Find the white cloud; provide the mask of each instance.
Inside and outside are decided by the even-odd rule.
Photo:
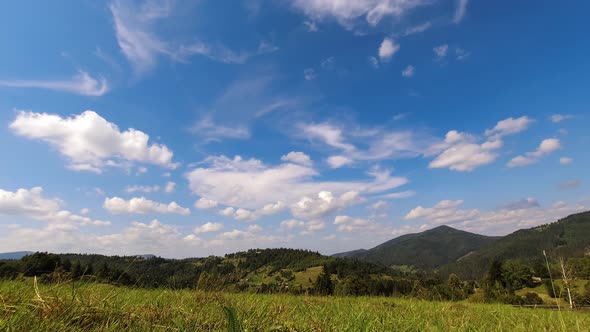
[[[441,59],[445,57],[446,57],[448,50],[448,44],[443,44],[439,46],[433,48],[433,50],[435,54],[437,59]]]
[[[517,118],[508,118],[504,120],[498,122],[494,128],[485,131],[486,136],[499,137],[515,134],[519,133],[527,129],[535,121],[525,116]]]
[[[529,152],[523,155],[515,157],[508,162],[507,167],[520,167],[529,165],[538,162],[542,157],[552,153],[561,148],[559,139],[552,138],[550,139],[546,139],[542,141],[537,149],[533,152]]]
[[[285,220],[280,223],[281,228],[288,229],[290,230],[296,228],[301,228],[305,226],[305,222],[303,221],[298,220],[294,219],[288,219],[290,220]]]
[[[408,65],[407,67],[403,69],[401,73],[403,77],[410,77],[414,76],[415,70],[414,66],[412,65]]]
[[[219,211],[220,214],[225,216],[232,217],[234,214],[235,213],[235,209],[232,207],[226,207],[226,208]]]
[[[283,155],[281,158],[282,161],[289,162],[305,166],[312,166],[313,163],[310,157],[306,154],[302,152],[290,151],[287,155]]]
[[[458,24],[462,21],[465,15],[467,7],[468,1],[469,0],[456,0],[456,6],[453,18],[453,23]]]
[[[357,128],[345,130],[347,129],[328,123],[312,123],[300,125],[301,131],[300,136],[313,141],[318,140],[331,147],[342,150],[342,156],[351,160],[371,160],[394,159],[416,157],[424,153],[432,140],[428,135],[422,133],[418,130],[411,131],[407,130],[401,131],[388,131],[380,129],[361,129]],[[364,151],[358,149],[352,144],[347,141],[348,137],[345,137],[345,131],[351,139],[362,139],[364,145],[368,146],[368,149]],[[345,161],[344,159],[338,158],[333,161]],[[338,162],[333,165],[337,166]]]
[[[222,230],[224,226],[220,223],[219,223],[208,222],[204,224],[195,228],[193,231],[196,234],[212,232],[216,232]]]
[[[107,166],[118,167],[129,166],[128,162],[141,162],[153,164],[173,169],[178,165],[172,162],[173,154],[165,145],[157,144],[148,144],[149,136],[142,131],[131,129],[121,132],[115,124],[109,122],[93,111],[86,111],[73,117],[63,118],[58,115],[20,111],[10,127],[17,135],[32,139],[42,140],[53,146],[69,159],[70,163],[67,167],[74,170],[81,170],[99,173]]]
[[[481,166],[489,164],[496,160],[499,155],[495,152],[503,146],[503,137],[521,132],[527,129],[532,122],[528,117],[524,116],[516,119],[510,118],[498,122],[494,128],[485,131],[487,138],[483,143],[478,143],[477,138],[469,134],[460,132],[453,130],[447,133],[444,141],[433,146],[427,154],[439,154],[429,165],[429,168],[447,168],[457,171],[471,171]]]
[[[342,232],[353,232],[366,231],[374,228],[375,224],[365,219],[361,218],[353,218],[349,216],[340,215],[335,217],[334,224],[338,226],[338,230]]]
[[[460,208],[463,204],[462,200],[450,201],[452,200],[445,200],[436,204],[434,207],[426,208],[419,206],[411,210],[405,217],[406,220],[421,220],[426,221],[429,225],[446,224],[451,224],[455,227],[478,233],[495,234],[506,234],[517,229],[531,227],[555,221],[567,215],[585,210],[586,207],[579,205],[569,205],[563,202],[557,202],[548,207],[541,207],[534,203],[526,202],[520,206],[514,206],[514,209],[503,209],[495,211],[481,211],[477,209],[465,210]]]
[[[396,192],[388,194],[382,195],[380,197],[388,199],[398,199],[407,198],[411,197],[415,195],[415,192],[413,191],[405,191],[401,192]]]
[[[344,193],[338,197],[335,197],[331,192],[325,191],[317,193],[317,197],[314,198],[306,196],[302,198],[297,202],[291,206],[291,212],[295,217],[303,219],[318,219],[338,210],[344,209],[353,205],[363,202],[364,200],[357,191],[351,191]]]
[[[131,185],[133,186],[128,186],[125,188],[125,192],[130,193],[141,192],[148,193],[157,192],[160,190],[160,186],[156,185],[151,186]]]
[[[395,53],[399,51],[400,47],[401,46],[397,43],[391,38],[384,38],[384,39],[381,44],[378,51],[379,58],[383,61],[388,61]]]
[[[115,32],[118,44],[122,52],[134,68],[137,74],[142,74],[155,67],[160,56],[167,56],[171,61],[186,62],[189,57],[195,55],[204,56],[215,61],[231,64],[238,64],[243,63],[254,56],[276,51],[277,47],[263,41],[259,43],[258,48],[254,51],[236,52],[221,45],[212,46],[199,41],[195,41],[185,45],[173,40],[167,41],[157,35],[155,26],[163,22],[172,15],[174,5],[173,1],[148,1],[139,6],[135,5],[128,1],[120,1],[114,0],[109,6],[113,19]]]
[[[172,182],[173,181],[168,181],[166,184],[164,191],[164,192],[168,193],[172,193],[174,192],[176,187],[176,183]]]
[[[553,123],[559,123],[565,120],[567,120],[573,118],[573,115],[561,114],[555,114],[550,117],[550,118]]]
[[[87,72],[79,71],[78,74],[67,80],[0,80],[0,86],[19,88],[35,88],[66,92],[89,96],[101,96],[105,94],[109,91],[108,83],[104,77],[95,78],[89,75]]]
[[[204,161],[209,167],[200,167],[191,171],[186,175],[189,181],[189,187],[197,195],[218,201],[223,204],[251,209],[259,209],[267,204],[279,201],[289,205],[299,201],[301,197],[317,195],[320,191],[328,191],[336,195],[341,195],[346,192],[355,191],[362,193],[377,193],[396,188],[408,182],[406,178],[400,177],[393,177],[389,172],[375,170],[368,174],[374,179],[361,181],[325,182],[313,180],[319,173],[313,168],[296,164],[286,163],[275,166],[268,166],[256,159],[242,159],[239,155],[231,159],[224,156],[210,157]]]
[[[103,208],[112,213],[119,214],[138,214],[161,213],[168,213],[186,215],[190,215],[190,209],[182,207],[175,202],[171,202],[167,204],[160,203],[149,200],[143,197],[137,197],[127,200],[117,197],[113,197],[111,198],[106,198],[103,204]]]
[[[425,23],[414,26],[407,28],[403,34],[405,36],[421,33],[427,30],[432,26],[431,22],[425,22]]]
[[[217,207],[218,206],[218,202],[217,201],[208,199],[201,197],[200,199],[195,202],[194,206],[198,209],[212,209]]]
[[[371,210],[377,211],[384,210],[389,208],[389,204],[386,202],[382,200],[380,200],[368,206],[367,208]]]
[[[313,80],[317,78],[317,75],[314,69],[312,68],[307,68],[305,69],[304,70],[304,76],[305,80],[309,80],[307,81]]]
[[[573,163],[573,159],[568,157],[561,157],[559,161],[561,165],[571,165],[569,164]]]
[[[13,192],[0,189],[0,215],[17,216],[22,216],[37,220],[47,221],[56,225],[68,225],[75,228],[77,224],[82,225],[90,224],[97,225],[110,225],[110,221],[94,220],[89,218],[74,214],[69,211],[61,209],[64,204],[61,200],[55,198],[51,199],[43,196],[43,187],[34,187],[30,189],[19,189]],[[88,213],[89,209],[82,209],[80,213],[84,215]]]
[[[410,1],[404,0],[291,0],[292,4],[295,8],[300,10],[309,17],[315,20],[321,20],[329,18],[333,18],[346,28],[350,28],[354,25],[354,21],[361,17],[365,18],[367,23],[372,26],[377,25],[384,17],[400,17],[409,11],[419,6],[430,4],[430,1],[420,0],[414,0]]]
[[[251,232],[243,231],[235,229],[229,232],[224,232],[224,233],[220,235],[220,239],[227,240],[233,240],[246,239],[253,238],[254,236]]]
[[[329,156],[326,160],[330,167],[335,169],[338,168],[344,167],[344,166],[352,164],[354,161],[351,159],[344,156],[338,155],[334,156]]]

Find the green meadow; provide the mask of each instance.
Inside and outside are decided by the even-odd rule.
[[[140,289],[121,287],[104,284],[80,282],[67,282],[56,285],[38,284],[37,289],[31,278],[18,281],[0,281],[0,331],[451,331],[590,331],[590,312],[578,311],[523,308],[500,304],[483,304],[466,302],[441,302],[389,297],[328,297],[297,295],[206,292],[191,290]]]

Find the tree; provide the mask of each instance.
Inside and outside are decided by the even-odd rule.
[[[503,274],[503,270],[502,263],[496,260],[494,260],[491,265],[488,272],[488,282],[492,284],[499,283],[503,286],[505,286],[502,275]]]
[[[334,285],[331,279],[331,275],[326,272],[325,266],[322,272],[318,277],[315,282],[313,287],[316,294],[325,296],[328,295],[332,295],[334,292]]]

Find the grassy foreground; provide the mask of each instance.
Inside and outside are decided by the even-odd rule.
[[[228,321],[223,306],[233,308],[244,331],[446,331],[450,330],[471,331],[590,331],[590,313],[584,312],[515,308],[504,305],[442,302],[428,302],[419,300],[375,297],[312,297],[302,296],[214,293],[183,290],[179,291],[120,288],[108,285],[89,283],[66,283],[59,285],[40,285],[37,293],[31,281],[0,281],[0,331],[227,331]]]

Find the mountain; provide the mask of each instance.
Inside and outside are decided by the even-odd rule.
[[[16,260],[20,259],[25,256],[34,253],[30,251],[20,251],[18,252],[12,252],[4,253],[0,253],[0,260]]]
[[[543,250],[552,261],[560,257],[578,257],[590,254],[590,211],[571,215],[556,222],[528,229],[522,229],[501,238],[490,245],[464,258],[441,267],[439,271],[443,276],[454,272],[463,278],[479,278],[484,276],[490,265],[495,260],[502,261],[517,259],[529,263],[537,262],[542,264],[544,261]]]
[[[495,242],[499,238],[475,234],[455,229],[448,226],[441,226],[419,233],[405,235],[395,238],[368,250],[357,250],[333,255],[337,257],[346,257],[388,266],[398,266],[405,265],[424,270],[431,270],[437,267],[448,264],[485,247]]]

